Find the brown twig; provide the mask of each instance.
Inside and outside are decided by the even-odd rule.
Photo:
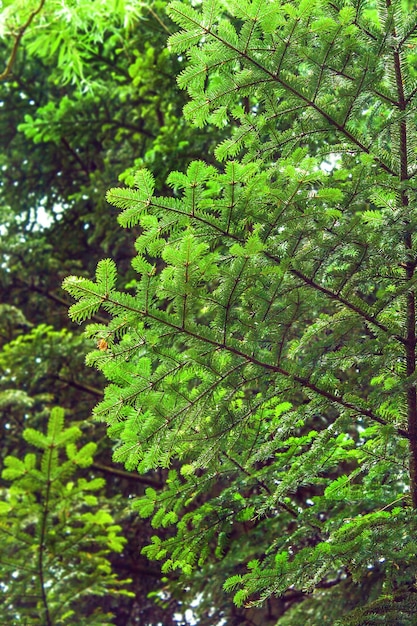
[[[44,5],[46,0],[41,0],[39,6],[32,12],[30,14],[26,22],[22,25],[14,36],[15,39],[14,44],[5,69],[0,75],[0,80],[4,80],[11,74],[14,63],[17,55],[17,51],[20,44],[22,38],[32,22],[36,15],[40,13]]]
[[[110,466],[97,462],[92,463],[92,467],[106,474],[116,476],[130,480],[133,480],[153,487],[157,489],[161,489],[164,485],[160,481],[131,472],[129,472]]]

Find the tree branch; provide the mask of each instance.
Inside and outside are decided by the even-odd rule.
[[[96,397],[101,398],[103,397],[103,391],[99,389],[90,386],[73,379],[68,379],[59,375],[55,375],[53,378],[70,386],[71,387],[78,389]]]
[[[376,326],[380,330],[389,334],[403,345],[407,342],[402,336],[390,332],[389,328],[380,322],[372,315],[365,312],[359,307],[335,292],[318,284],[298,270],[289,267],[289,272],[303,281],[307,285],[319,291],[325,295],[330,299],[339,302],[371,324]],[[160,204],[153,203],[153,207],[177,214],[186,216],[190,219],[206,225],[220,233],[224,236],[244,245],[245,241],[232,233],[226,231],[215,222],[213,222],[198,215],[185,212],[173,207]],[[265,256],[276,263],[280,263],[281,259],[264,251]]]
[[[410,491],[414,509],[417,509],[417,391],[414,382],[407,384],[407,410],[409,445],[409,469]],[[416,306],[414,289],[410,289],[407,294],[406,317],[406,336],[405,349],[407,378],[413,377],[416,370]],[[399,166],[400,174],[399,178],[400,186],[408,177],[408,137],[407,118],[405,117],[399,121]],[[406,275],[408,281],[413,281],[415,274],[416,264],[413,251],[413,238],[414,226],[410,225],[410,221],[407,217],[403,220],[404,226],[404,243],[408,258],[406,265]],[[401,111],[406,112],[407,106],[404,89],[404,78],[401,63],[400,51],[399,47],[393,49],[393,60],[396,88]],[[409,200],[406,190],[400,187],[400,199],[404,216],[408,216],[409,206]],[[395,25],[393,22],[392,35],[394,40],[398,37]],[[391,0],[386,0],[386,6],[388,11],[392,10]]]
[[[30,14],[27,20],[19,29],[16,35],[14,35],[15,39],[13,47],[5,69],[0,75],[0,80],[4,80],[11,74],[21,40],[34,18],[39,14],[42,9],[44,5],[46,0],[41,0],[39,6],[32,12]]]
[[[290,269],[291,274],[301,279],[305,284],[322,293],[334,300],[342,304],[352,311],[356,313],[365,320],[380,330],[386,333],[389,333],[389,329],[385,325],[381,323],[373,316],[368,314],[357,306],[347,300],[339,294],[332,291],[320,285],[313,280],[304,275],[303,273],[295,269]],[[396,334],[392,336],[402,344],[406,344],[406,339]]]
[[[59,296],[52,291],[39,287],[32,283],[27,282],[18,277],[16,280],[17,283],[27,288],[32,291],[41,295],[63,306],[67,309],[71,306],[71,302]],[[102,324],[107,325],[109,320],[106,318],[96,314],[91,317],[92,320]]]
[[[188,15],[181,14],[177,7],[174,10],[184,18],[200,29],[205,36],[209,35],[229,49],[236,53],[237,57],[245,59],[250,64],[260,70],[273,81],[282,86],[286,91],[305,103],[306,106],[315,111],[323,118],[352,145],[359,149],[360,151],[373,157],[376,163],[386,172],[394,176],[399,175],[376,155],[371,152],[371,149],[364,144],[347,129],[346,126],[338,121],[301,91],[283,79],[279,72],[271,71],[255,58],[250,56],[246,50],[242,50],[220,36],[209,27],[192,18]]]
[[[134,481],[151,486],[157,489],[162,489],[163,483],[155,479],[150,478],[126,471],[97,462],[92,463],[92,467],[106,474],[123,478]]]
[[[127,562],[126,557],[111,557],[111,562],[114,567],[128,571],[143,576],[147,576],[157,578],[161,578],[162,574],[160,570],[138,565],[131,561]],[[164,573],[163,576],[170,578],[172,577],[172,573]]]
[[[52,626],[51,616],[50,616],[45,584],[44,575],[44,563],[43,561],[45,548],[46,528],[49,511],[49,499],[52,481],[51,476],[52,452],[52,448],[49,447],[48,455],[47,476],[46,490],[44,499],[39,541],[39,554],[38,558],[39,576],[41,591],[42,603],[44,607],[45,617],[45,626]]]
[[[166,319],[162,319],[148,311],[144,311],[125,304],[121,304],[109,296],[103,297],[103,301],[106,300],[112,304],[138,314],[143,317],[147,318],[173,329],[180,334],[184,334],[195,339],[240,357],[245,361],[259,367],[279,374],[296,382],[332,403],[339,405],[359,415],[362,415],[384,426],[390,423],[377,415],[369,409],[363,408],[343,399],[344,398],[319,387],[308,379],[290,372],[282,367],[262,361],[251,355],[245,353],[233,346],[196,333],[184,327],[171,322]],[[409,439],[408,431],[394,426],[397,433],[403,437]]]

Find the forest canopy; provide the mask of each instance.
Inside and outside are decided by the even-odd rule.
[[[1,308],[0,401],[2,428],[0,527],[4,549],[0,562],[0,616],[37,624],[201,624],[347,625],[414,624],[416,609],[417,408],[416,377],[416,112],[417,10],[406,0],[291,1],[265,0],[137,3],[116,1],[19,3],[15,0],[3,4],[1,127],[3,136]]]

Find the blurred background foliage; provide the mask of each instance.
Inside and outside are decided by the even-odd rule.
[[[182,68],[182,59],[169,54],[165,43],[173,26],[165,14],[165,1],[150,4],[117,0],[42,1],[3,1],[0,16],[0,138],[2,149],[0,156],[0,360],[1,466],[10,455],[23,459],[29,447],[22,434],[29,427],[43,432],[52,407],[59,405],[65,409],[67,423],[80,429],[82,443],[95,442],[97,449],[91,466],[76,468],[76,477],[103,480],[95,494],[100,506],[110,510],[124,537],[123,552],[109,554],[114,579],[130,579],[128,596],[100,598],[101,605],[113,624],[172,624],[181,621],[184,610],[181,592],[169,591],[156,566],[150,565],[140,552],[153,530],[129,511],[128,500],[142,493],[146,485],[162,486],[163,473],[145,478],[112,464],[112,444],[105,436],[104,427],[91,421],[91,409],[102,396],[102,381],[98,372],[84,366],[84,355],[92,346],[67,316],[69,300],[60,289],[63,278],[72,272],[90,276],[101,257],[112,256],[118,261],[126,284],[130,279],[130,261],[134,254],[134,236],[117,227],[115,210],[105,202],[105,191],[140,165],[149,165],[157,173],[161,186],[170,170],[183,167],[203,153],[209,160],[220,135],[217,129],[192,130],[185,124],[181,112],[186,96],[176,88],[176,76]],[[25,610],[29,619],[40,600],[30,585],[23,585],[0,560],[1,610],[7,607],[10,623],[22,619]],[[82,604],[86,616],[94,609],[97,599],[93,594]],[[9,497],[10,480],[0,479],[1,499]],[[15,585],[22,595],[18,604]]]

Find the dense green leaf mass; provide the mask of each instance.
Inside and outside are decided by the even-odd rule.
[[[416,9],[409,0],[232,1],[173,2],[166,13],[164,0],[149,5],[130,0],[3,0],[0,16],[0,131],[2,138],[0,198],[0,410],[1,418],[0,536],[0,608],[4,623],[147,625],[184,623],[242,625],[414,624],[416,611],[417,405],[415,385],[415,319],[416,31]],[[58,287],[67,274],[65,287],[77,300],[70,312],[77,323],[92,318],[85,334],[66,318],[68,300]]]
[[[89,276],[100,259],[111,254],[125,271],[123,281],[128,284],[134,273],[127,270],[135,252],[132,239],[115,226],[115,211],[105,202],[105,191],[117,183],[119,175],[128,181],[133,167],[150,165],[162,174],[161,184],[168,172],[203,154],[210,158],[215,143],[205,131],[196,134],[186,127],[180,112],[186,98],[175,86],[175,76],[184,64],[166,50],[166,39],[173,25],[165,14],[165,2],[139,6],[137,2],[110,0],[96,2],[4,0],[0,14],[0,133],[2,138],[0,202],[0,361],[1,467],[7,455],[24,459],[29,447],[22,434],[28,427],[42,433],[53,405],[65,406],[67,424],[81,429],[81,445],[94,441],[98,447],[92,467],[75,467],[74,480],[98,477],[106,480],[94,496],[122,527],[121,534],[125,539],[123,554],[113,551],[107,556],[116,580],[132,579],[126,586],[135,596],[106,595],[99,601],[109,623],[128,625],[164,623],[168,626],[175,623],[174,615],[182,611],[181,588],[167,591],[159,569],[149,564],[137,547],[147,543],[153,531],[127,507],[128,498],[140,495],[149,483],[160,489],[164,474],[143,477],[111,464],[112,444],[106,437],[104,427],[91,422],[91,409],[102,396],[103,380],[97,371],[85,368],[84,358],[92,343],[67,317],[68,299],[59,287],[66,274],[80,272]],[[0,581],[18,599],[9,570],[2,568],[0,559]],[[98,598],[91,596],[85,600],[79,620],[92,613]],[[8,614],[8,621],[20,622],[18,600]],[[11,485],[0,477],[1,501],[7,498]],[[25,571],[25,553],[20,552],[20,570]],[[26,24],[26,28],[13,54],[18,35]],[[52,500],[50,520],[59,501]],[[100,550],[100,545],[91,543],[92,552]],[[26,19],[40,8],[29,24]],[[56,602],[51,591],[47,602]],[[98,315],[96,322],[106,321]],[[217,138],[225,134],[215,131]],[[13,565],[19,569],[17,557]]]
[[[114,287],[115,263],[109,259],[100,263],[95,281],[77,277],[66,278],[65,289],[78,300],[69,313],[79,323],[102,309],[112,317],[110,323],[89,325],[86,334],[98,341],[104,338],[109,349],[90,352],[87,362],[101,370],[108,380],[104,398],[93,412],[118,442],[113,459],[141,472],[172,467],[164,492],[149,490],[133,505],[156,529],[173,528],[170,537],[155,536],[143,552],[162,563],[163,572],[181,571],[194,596],[201,592],[200,613],[216,605],[219,584],[249,611],[268,601],[276,624],[412,624],[415,617],[417,470],[417,433],[415,303],[415,267],[416,86],[413,51],[416,44],[417,14],[401,2],[306,2],[205,0],[201,3],[172,2],[168,13],[181,29],[170,37],[170,50],[189,59],[178,80],[190,97],[183,114],[198,127],[232,125],[231,134],[215,151],[221,165],[192,161],[186,171],[171,172],[166,181],[170,193],[156,194],[153,174],[140,168],[126,189],[110,189],[107,200],[121,210],[120,225],[137,229],[134,293]]]

